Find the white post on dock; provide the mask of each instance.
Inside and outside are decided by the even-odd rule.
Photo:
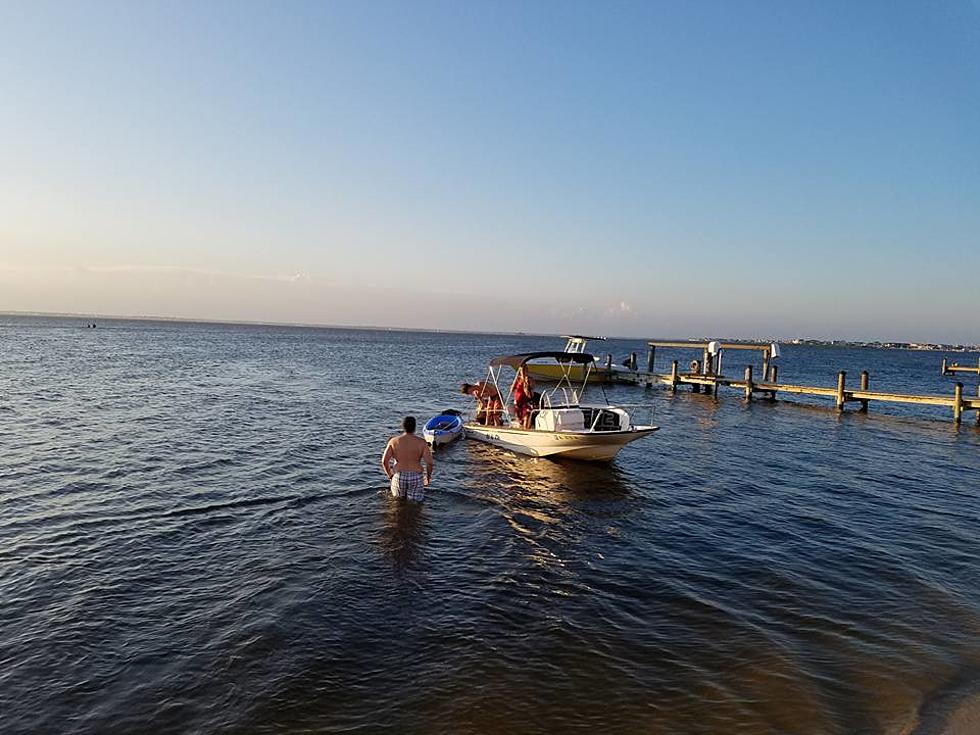
[[[869,374],[867,369],[860,374],[860,390],[865,391],[869,391]],[[869,399],[860,399],[861,405],[860,411],[864,413],[868,412]]]
[[[751,365],[748,365],[745,370],[745,398],[748,402],[752,400],[753,388],[753,369]]]
[[[845,398],[845,387],[846,371],[840,371],[838,375],[837,390],[835,400],[836,408],[839,412],[844,410]]]
[[[942,360],[941,369],[941,374],[945,376],[946,375],[948,371],[947,358],[943,356]]]
[[[647,373],[653,373],[654,367],[655,350],[655,346],[651,345],[648,347],[647,364]]]
[[[678,383],[678,362],[676,359],[672,361],[670,378],[671,382],[671,389],[675,391]]]

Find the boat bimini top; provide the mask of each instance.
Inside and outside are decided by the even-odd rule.
[[[552,351],[550,352],[536,352],[502,356],[492,359],[489,364],[492,367],[508,366],[517,369],[533,359],[553,359],[560,363],[569,363],[590,364],[594,362],[593,356],[583,352],[562,352]]]

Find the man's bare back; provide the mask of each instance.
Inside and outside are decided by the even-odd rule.
[[[391,439],[386,450],[384,462],[390,479],[391,471],[387,464],[393,457],[396,463],[394,471],[422,472],[422,463],[425,462],[431,475],[433,462],[430,449],[423,439],[413,434],[403,434]]]

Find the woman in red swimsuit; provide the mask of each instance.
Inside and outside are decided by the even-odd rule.
[[[531,429],[531,422],[534,405],[533,394],[533,382],[526,369],[522,366],[518,371],[513,392],[513,396],[515,407],[515,413],[522,428],[527,429]]]

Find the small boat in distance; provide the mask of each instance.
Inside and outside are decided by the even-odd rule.
[[[423,439],[433,447],[450,443],[463,436],[463,421],[458,411],[448,410],[428,420],[423,428]]]
[[[614,382],[617,374],[631,372],[627,367],[613,363],[611,369],[600,363],[599,358],[592,358],[590,382],[595,383],[605,383]],[[534,379],[541,381],[556,382],[562,379],[563,373],[562,367],[550,362],[532,362],[527,364],[527,370]],[[567,341],[564,349],[564,353],[581,354],[586,354],[586,348],[589,340],[605,341],[605,337],[574,335],[562,335]],[[585,378],[584,365],[576,364],[570,367],[570,377],[573,381],[580,382]]]
[[[542,457],[562,457],[594,461],[611,461],[625,445],[657,431],[658,427],[651,425],[635,425],[629,413],[623,407],[580,403],[595,361],[592,356],[583,352],[538,352],[496,357],[489,363],[488,377],[503,397],[499,381],[504,366],[513,369],[515,374],[533,360],[549,360],[562,374],[555,386],[541,394],[540,404],[532,409],[531,428],[523,428],[508,408],[517,380],[513,380],[503,402],[503,414],[499,426],[468,422],[464,426],[468,437],[526,455]],[[583,376],[580,383],[571,376],[575,367]]]

